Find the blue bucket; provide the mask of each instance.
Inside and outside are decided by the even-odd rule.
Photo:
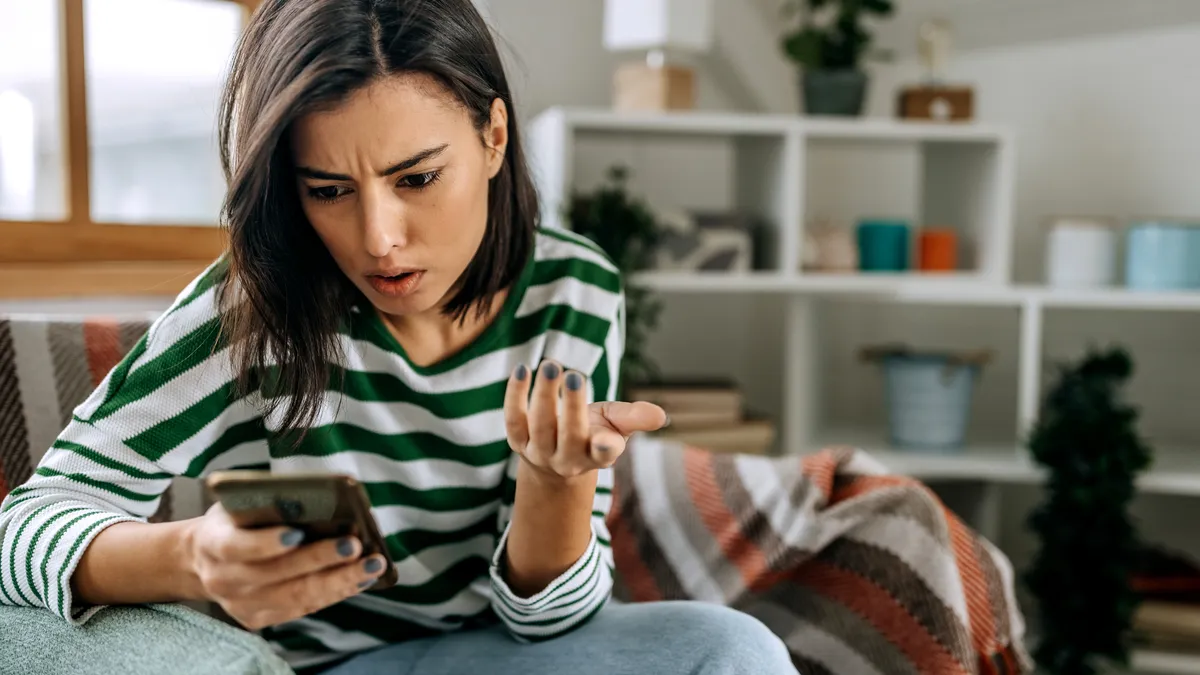
[[[933,353],[917,353],[895,350],[877,355],[884,373],[890,442],[896,449],[927,452],[954,453],[964,448],[974,388],[984,362],[988,357],[984,352],[974,356]]]

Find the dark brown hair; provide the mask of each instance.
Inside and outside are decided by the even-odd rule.
[[[219,143],[228,190],[221,216],[230,236],[229,275],[223,290],[222,330],[231,347],[243,392],[261,386],[269,363],[272,394],[263,397],[270,410],[276,395],[291,395],[282,418],[282,431],[302,430],[313,422],[330,381],[331,364],[339,358],[337,332],[349,318],[351,305],[362,296],[341,272],[303,214],[295,184],[289,138],[289,127],[307,113],[331,108],[378,78],[414,72],[434,77],[463,106],[481,132],[490,120],[492,102],[499,97],[508,108],[508,141],[504,165],[489,184],[487,226],[482,242],[443,310],[456,320],[463,320],[473,308],[482,316],[496,294],[515,282],[531,255],[539,205],[523,154],[511,94],[501,61],[488,28],[470,0],[266,0],[252,17],[235,53],[220,112]]]

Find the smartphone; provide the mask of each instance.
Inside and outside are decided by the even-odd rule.
[[[397,571],[371,512],[368,498],[362,485],[352,477],[338,474],[320,473],[275,474],[270,472],[233,470],[215,472],[206,479],[206,487],[239,527],[250,528],[289,526],[305,532],[305,542],[353,535],[361,541],[364,557],[378,553],[385,559],[385,570],[371,589],[376,590],[389,587],[397,583]]]

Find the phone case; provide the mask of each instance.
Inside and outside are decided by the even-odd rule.
[[[239,527],[252,528],[286,525],[304,531],[306,542],[352,535],[361,539],[364,557],[380,552],[385,559],[386,569],[371,589],[375,590],[393,586],[397,580],[397,574],[383,538],[370,511],[369,501],[361,483],[349,476],[334,474],[277,474],[259,471],[225,471],[212,474],[205,484]]]

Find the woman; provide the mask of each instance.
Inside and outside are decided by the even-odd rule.
[[[0,594],[6,603],[42,606],[81,624],[101,605],[211,599],[249,629],[261,630],[297,668],[338,673],[566,672],[793,673],[782,643],[754,620],[731,610],[701,604],[611,605],[612,562],[604,522],[610,499],[611,467],[631,433],[661,428],[666,417],[656,405],[612,402],[622,350],[622,298],[617,270],[597,249],[576,236],[536,229],[538,205],[524,161],[507,81],[488,31],[469,0],[268,0],[252,19],[237,53],[222,108],[220,137],[229,190],[223,216],[230,233],[230,253],[193,283],[76,413],[33,479],[6,499],[0,521],[3,558],[22,562],[0,571]],[[365,484],[401,579],[398,586],[364,593],[384,566],[353,538],[305,543],[296,530],[238,530],[219,506],[193,521],[146,524],[173,475],[200,477],[221,468],[350,473]]]

